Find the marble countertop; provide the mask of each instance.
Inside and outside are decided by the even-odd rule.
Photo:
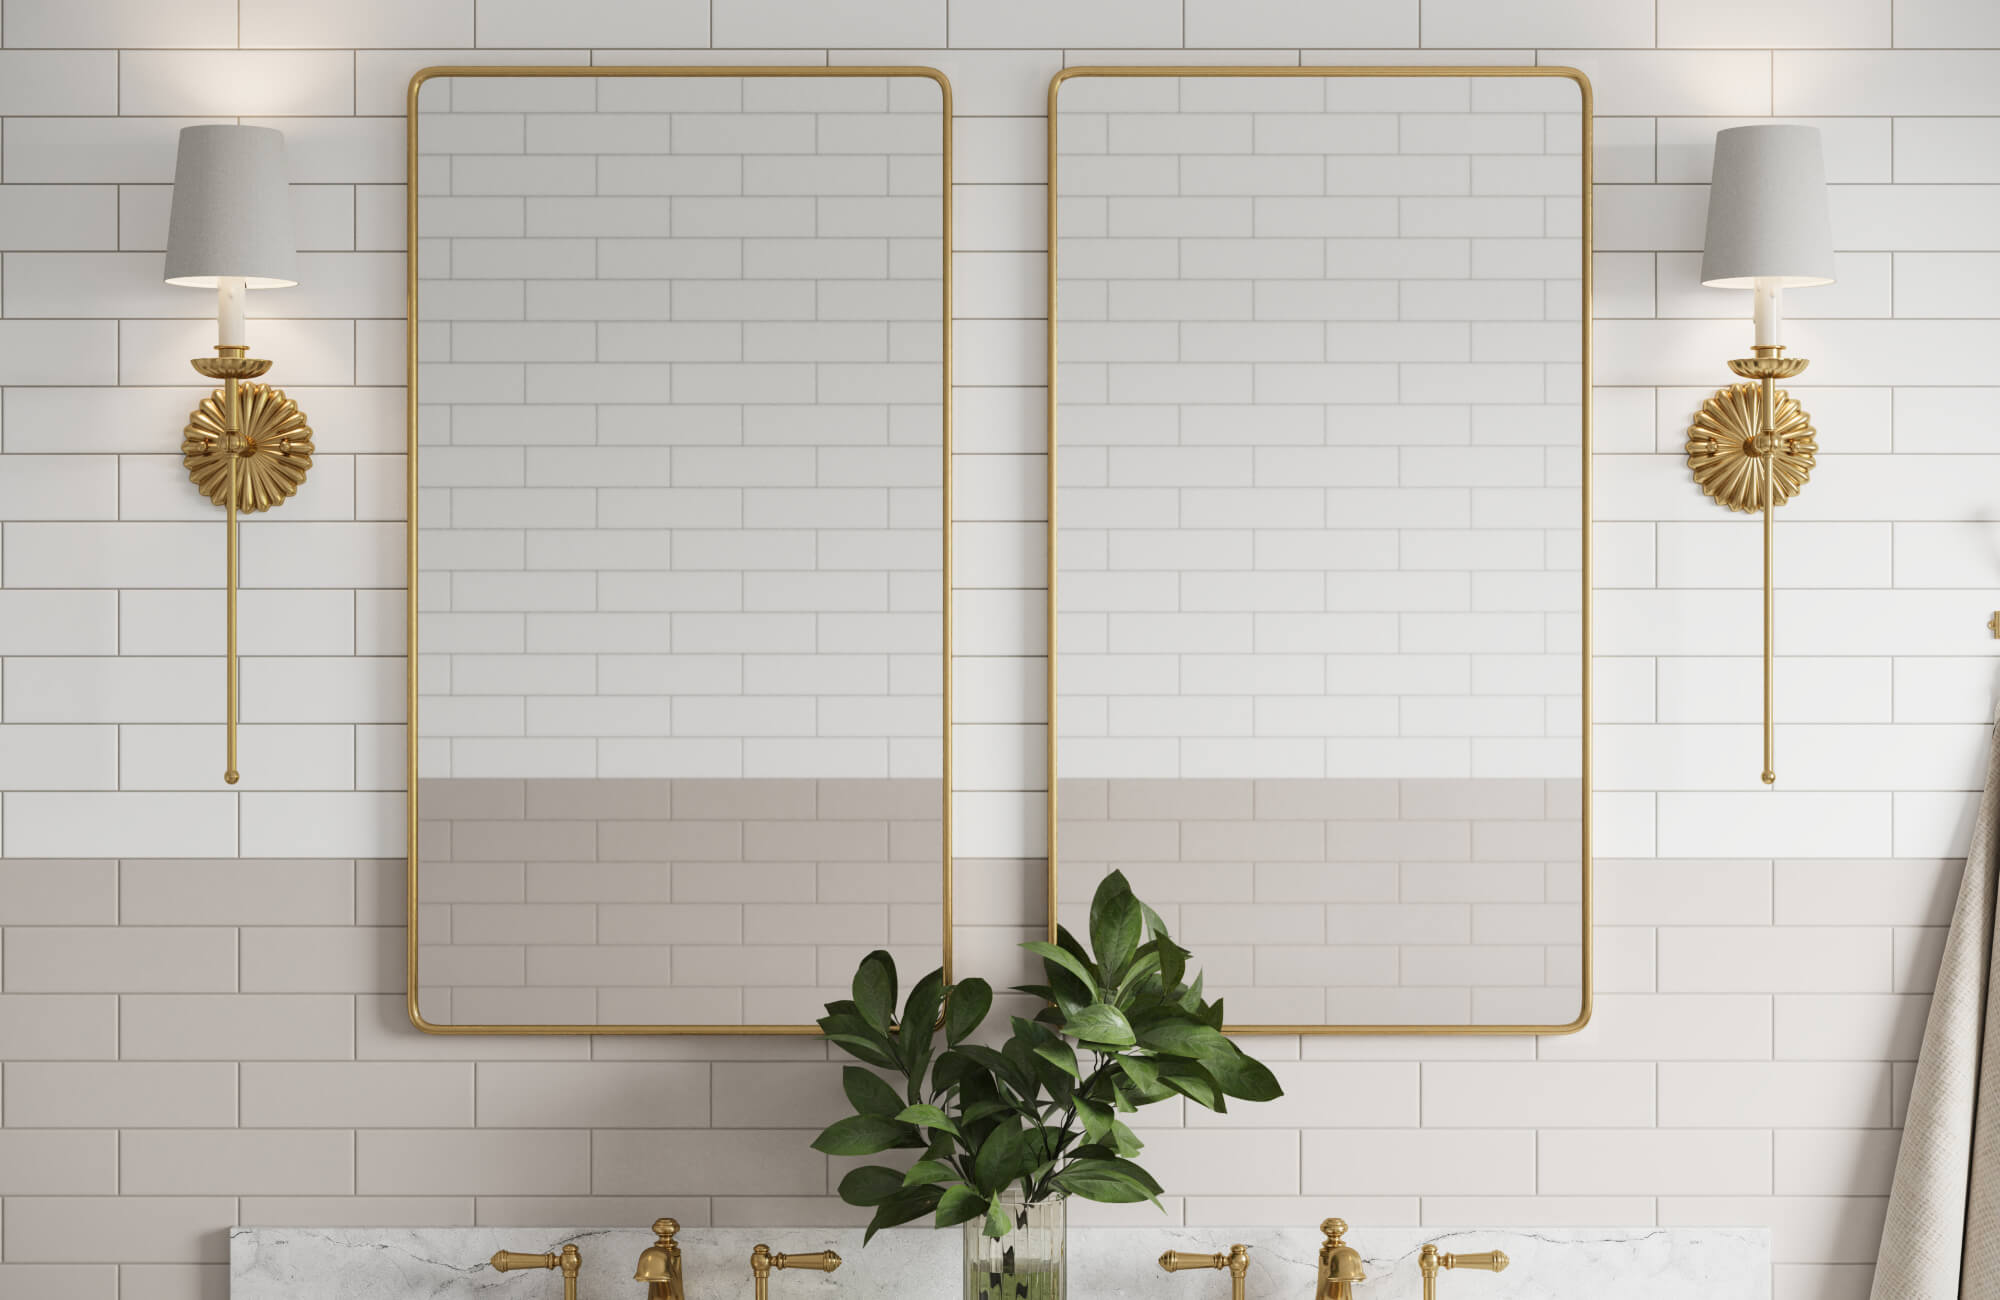
[[[562,1279],[552,1271],[497,1273],[487,1261],[500,1248],[541,1253],[574,1242],[582,1253],[581,1300],[643,1299],[643,1286],[631,1280],[634,1263],[654,1235],[638,1228],[474,1228],[235,1228],[230,1233],[231,1300],[560,1300]],[[1506,1273],[1448,1273],[1439,1286],[1446,1300],[1770,1300],[1770,1232],[1755,1228],[1361,1228],[1346,1237],[1362,1253],[1369,1280],[1356,1286],[1356,1300],[1414,1300],[1422,1294],[1417,1252],[1428,1241],[1447,1251],[1504,1250],[1512,1262]],[[725,1300],[752,1295],[749,1254],[759,1242],[784,1253],[836,1249],[845,1262],[833,1275],[804,1271],[773,1274],[773,1297],[958,1297],[961,1235],[955,1230],[892,1229],[864,1248],[859,1228],[688,1228],[681,1232],[688,1300]],[[1239,1241],[1251,1246],[1250,1300],[1310,1300],[1321,1236],[1314,1228],[1073,1227],[1069,1234],[1069,1294],[1079,1300],[1228,1300],[1227,1272],[1163,1274],[1154,1261],[1167,1248],[1213,1253]]]

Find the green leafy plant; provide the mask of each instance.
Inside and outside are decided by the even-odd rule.
[[[843,1088],[856,1113],[827,1126],[812,1145],[828,1155],[857,1156],[902,1149],[923,1153],[907,1170],[872,1164],[852,1170],[838,1187],[843,1201],[876,1210],[867,1235],[929,1214],[939,1228],[983,1217],[986,1236],[1004,1237],[1012,1225],[1001,1195],[1017,1182],[1027,1204],[1064,1194],[1102,1202],[1158,1201],[1162,1186],[1134,1160],[1144,1146],[1120,1116],[1178,1095],[1221,1113],[1229,1098],[1265,1102],[1283,1095],[1275,1076],[1222,1034],[1223,1004],[1204,1000],[1200,974],[1186,981],[1190,953],[1174,943],[1159,915],[1135,896],[1121,872],[1105,878],[1091,903],[1088,950],[1063,928],[1056,941],[1021,945],[1041,958],[1047,983],[1017,987],[1049,1004],[1033,1020],[1011,1017],[1012,1034],[999,1049],[971,1041],[993,1005],[992,989],[975,977],[947,987],[941,970],[919,979],[896,1015],[897,974],[889,953],[877,950],[860,961],[849,1000],[830,1002],[819,1024],[827,1038],[870,1068],[846,1066]]]

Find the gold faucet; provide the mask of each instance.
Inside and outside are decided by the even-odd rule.
[[[565,1244],[559,1253],[553,1252],[538,1254],[499,1250],[490,1259],[490,1264],[498,1272],[503,1273],[519,1269],[538,1268],[551,1270],[560,1268],[563,1276],[564,1300],[577,1300],[577,1280],[581,1265],[580,1250],[573,1244]]]
[[[1164,1251],[1158,1259],[1159,1267],[1170,1273],[1191,1269],[1228,1269],[1232,1279],[1232,1300],[1245,1300],[1245,1280],[1249,1264],[1249,1247],[1240,1243],[1231,1245],[1226,1253],[1203,1254],[1173,1250]]]
[[[1434,1244],[1426,1244],[1421,1248],[1419,1262],[1423,1280],[1423,1300],[1436,1300],[1436,1284],[1440,1269],[1478,1269],[1498,1273],[1505,1270],[1510,1262],[1505,1253],[1497,1250],[1473,1253],[1440,1253]]]
[[[1316,1300],[1352,1300],[1354,1283],[1367,1280],[1358,1251],[1344,1243],[1344,1237],[1349,1226],[1343,1219],[1327,1218],[1320,1226],[1325,1238],[1319,1253],[1318,1272],[1314,1295]]]
[[[752,1249],[751,1266],[755,1283],[755,1300],[768,1300],[769,1275],[772,1269],[807,1269],[830,1273],[838,1269],[843,1261],[837,1253],[831,1250],[800,1254],[773,1253],[766,1244],[759,1243]]]
[[[665,1216],[652,1224],[657,1241],[641,1253],[633,1280],[648,1283],[647,1300],[685,1300],[682,1266],[682,1249],[674,1239],[680,1227],[678,1220]]]

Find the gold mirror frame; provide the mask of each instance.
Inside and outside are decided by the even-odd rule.
[[[942,808],[942,965],[948,982],[953,968],[952,662],[953,368],[953,108],[951,83],[940,70],[919,66],[739,66],[441,65],[421,69],[411,77],[406,96],[406,276],[407,594],[407,732],[406,1006],[411,1025],[424,1033],[447,1036],[701,1036],[820,1035],[818,1025],[729,1024],[701,1025],[596,1024],[442,1025],[425,1020],[418,1007],[419,931],[417,923],[419,873],[417,752],[419,739],[418,658],[418,249],[418,97],[423,85],[431,79],[488,77],[909,78],[933,80],[940,89],[942,225],[941,367],[942,515]]]
[[[1555,77],[1573,81],[1580,91],[1582,126],[1581,165],[1581,457],[1582,573],[1581,889],[1582,939],[1581,1005],[1574,1021],[1551,1025],[1505,1024],[1318,1025],[1224,1024],[1225,1032],[1236,1035],[1354,1036],[1366,1035],[1562,1035],[1577,1032],[1589,1022],[1593,1011],[1592,730],[1592,593],[1591,520],[1592,492],[1593,96],[1589,79],[1578,69],[1555,66],[1110,66],[1067,67],[1051,78],[1047,102],[1047,325],[1048,515],[1047,636],[1047,905],[1049,938],[1053,943],[1058,923],[1058,694],[1057,653],[1058,573],[1057,446],[1059,92],[1067,81],[1084,78],[1311,77]]]

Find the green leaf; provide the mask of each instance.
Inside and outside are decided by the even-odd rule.
[[[1109,1109],[1078,1095],[1072,1103],[1083,1124],[1086,1139],[1091,1142],[1100,1142],[1112,1131],[1117,1122]]]
[[[937,1207],[942,1195],[942,1190],[932,1184],[907,1189],[886,1201],[877,1210],[864,1237],[864,1246],[878,1231],[905,1223],[930,1213]]]
[[[1218,1084],[1203,1066],[1193,1061],[1171,1061],[1162,1063],[1161,1074],[1163,1084],[1210,1110],[1220,1113],[1226,1112],[1226,1101]]]
[[[849,1205],[870,1207],[880,1205],[903,1190],[905,1183],[904,1176],[897,1170],[882,1166],[864,1166],[853,1169],[841,1180],[838,1189],[841,1199]]]
[[[918,1162],[902,1175],[902,1186],[911,1187],[923,1184],[953,1181],[959,1178],[959,1172],[951,1165],[941,1160],[927,1159]]]
[[[1021,944],[1022,948],[1044,959],[1045,964],[1050,963],[1079,979],[1089,992],[1091,1000],[1095,1001],[1101,996],[1095,973],[1090,968],[1088,964],[1059,946],[1042,941],[1034,941]],[[1053,982],[1056,973],[1052,970],[1048,972]]]
[[[1144,1145],[1127,1125],[1114,1119],[1111,1125],[1108,1136],[1110,1140],[1107,1144],[1117,1155],[1124,1157],[1135,1155],[1143,1149]]]
[[[1005,1238],[1013,1227],[1013,1221],[1002,1205],[999,1192],[995,1191],[991,1196],[986,1209],[986,1216],[983,1232],[986,1237],[994,1239]]]
[[[1111,871],[1100,884],[1093,899],[1090,915],[1091,945],[1105,983],[1115,984],[1122,976],[1140,943],[1144,924],[1140,906],[1122,872]]]
[[[1137,1041],[1132,1027],[1122,1012],[1107,1003],[1095,1003],[1068,1017],[1063,1027],[1064,1032],[1086,1043],[1107,1045],[1114,1047],[1131,1047]]]
[[[848,1066],[843,1069],[843,1089],[847,1098],[859,1114],[893,1117],[902,1109],[904,1103],[894,1087],[875,1073],[855,1066]]]
[[[921,1081],[929,1066],[945,988],[942,970],[934,970],[921,979],[911,991],[905,1006],[897,1044],[904,1069],[911,1081],[911,1100],[915,1101],[920,1094]]]
[[[1067,1192],[1089,1200],[1110,1203],[1158,1202],[1159,1186],[1136,1165],[1121,1159],[1077,1159],[1052,1180]]]
[[[904,1123],[954,1134],[958,1133],[958,1129],[942,1110],[933,1105],[920,1103],[908,1106],[896,1115],[895,1119]]]
[[[985,1139],[974,1160],[974,1180],[983,1192],[996,1193],[1007,1185],[1020,1170],[1022,1146],[1021,1132],[1017,1124],[1004,1121]]]
[[[914,1127],[875,1115],[857,1115],[842,1119],[827,1127],[811,1144],[813,1148],[828,1154],[848,1156],[873,1154],[895,1148],[920,1147],[924,1145]]]
[[[1165,993],[1170,996],[1180,985],[1185,975],[1186,963],[1191,954],[1188,950],[1177,945],[1162,931],[1156,942],[1160,956],[1160,971]]]
[[[880,1068],[901,1071],[900,1063],[892,1053],[886,1035],[876,1030],[857,1012],[850,1010],[852,1003],[828,1003],[829,1014],[818,1021],[823,1034],[855,1057]]]
[[[853,997],[858,1013],[869,1026],[880,1033],[887,1033],[892,1025],[897,992],[897,975],[892,955],[883,950],[875,950],[863,958],[856,971],[852,986]]]
[[[1052,1064],[1073,1079],[1081,1079],[1080,1069],[1074,1049],[1066,1042],[1059,1040],[1040,1044],[1034,1049],[1036,1056]]]
[[[1201,1060],[1230,1050],[1231,1044],[1219,1031],[1204,1024],[1192,1021],[1175,1012],[1157,1012],[1137,1020],[1132,1027],[1139,1045],[1161,1055]]]
[[[1267,1102],[1283,1096],[1283,1090],[1272,1071],[1262,1063],[1249,1056],[1233,1043],[1227,1043],[1227,1051],[1204,1058],[1203,1063],[1226,1095],[1251,1102]]]
[[[857,1058],[883,1069],[898,1069],[900,1064],[873,1040],[854,1035],[828,1034],[828,1039]]]
[[[1159,1089],[1159,1074],[1157,1064],[1149,1058],[1130,1056],[1119,1057],[1118,1065],[1121,1071],[1140,1093],[1151,1093]]]
[[[940,1228],[961,1224],[985,1214],[989,1199],[967,1185],[961,1183],[945,1189],[937,1207],[934,1226]]]
[[[952,987],[945,1007],[945,1030],[948,1045],[955,1046],[976,1030],[983,1021],[991,1007],[993,996],[991,987],[985,980],[974,977],[959,982]]]
[[[1035,1086],[1032,1073],[997,1050],[979,1044],[965,1043],[952,1050],[973,1060],[1024,1097],[1032,1096]]]

